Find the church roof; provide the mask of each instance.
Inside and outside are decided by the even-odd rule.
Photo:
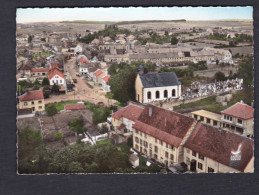
[[[162,87],[167,86],[172,86],[181,85],[181,83],[175,73],[176,72],[165,72],[163,73],[153,73],[141,74],[139,75],[142,82],[144,88]]]

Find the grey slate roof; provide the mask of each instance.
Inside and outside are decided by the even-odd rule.
[[[176,72],[165,72],[163,73],[154,73],[140,74],[140,78],[142,82],[144,88],[162,87],[167,86],[172,86],[181,85],[181,83],[175,73]]]

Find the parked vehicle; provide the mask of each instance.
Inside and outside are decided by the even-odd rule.
[[[77,79],[73,79],[73,82],[76,83],[77,83]]]

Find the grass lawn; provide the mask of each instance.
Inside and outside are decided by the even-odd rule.
[[[47,104],[46,103],[46,107],[51,106],[49,105],[54,105],[57,109],[58,112],[62,110],[64,110],[64,105],[75,104],[78,102],[75,100],[70,100],[68,101],[64,101],[58,102]]]
[[[112,145],[112,144],[110,140],[100,140],[102,141],[97,141],[97,145]]]
[[[197,101],[179,105],[180,106],[175,106],[174,109],[175,110],[187,108],[194,108],[199,106],[203,106],[206,110],[217,113],[219,113],[229,107],[242,100],[247,104],[250,106],[253,100],[253,90],[249,89],[245,90],[242,90],[234,93],[232,98],[225,107],[221,105],[223,104],[216,102],[216,95],[205,98]]]
[[[42,52],[38,54],[32,54],[33,59],[34,58],[37,58],[39,56],[45,56],[43,55],[48,56],[49,56],[53,54],[52,52]]]
[[[193,82],[198,81],[204,81],[205,80],[206,82],[207,78],[202,76],[198,76],[196,77],[190,77],[186,78],[182,77],[178,79],[180,80],[183,87],[190,86]]]
[[[126,105],[120,102],[116,102],[113,104],[120,106],[124,106]]]

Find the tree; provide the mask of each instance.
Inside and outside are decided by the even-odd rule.
[[[49,98],[50,92],[49,90],[43,90],[45,100],[47,98]]]
[[[169,33],[167,32],[169,31],[165,31],[165,36],[168,36]]]
[[[83,173],[84,171],[83,167],[82,167],[81,163],[73,161],[74,162],[71,162],[68,166],[68,172],[71,173]]]
[[[61,132],[57,132],[54,136],[54,139],[57,140],[62,140],[63,138],[63,134]]]
[[[176,45],[178,43],[178,39],[176,37],[172,36],[171,41],[171,45]]]
[[[55,93],[59,93],[59,87],[55,82],[52,88],[52,92]]]
[[[28,39],[28,43],[31,43],[32,41],[32,36],[29,36]]]
[[[49,104],[51,105],[47,105],[46,108],[46,112],[48,116],[51,116],[57,114],[58,110],[57,112],[57,109],[54,104]]]
[[[42,82],[42,86],[49,86],[50,85],[49,80],[47,77],[45,77]]]
[[[46,42],[46,38],[41,38],[40,40],[44,42]]]
[[[244,61],[238,65],[239,69],[238,70],[238,78],[243,78],[243,84],[246,86],[253,85],[254,78],[253,63],[253,59],[250,57],[246,57],[242,60]]]
[[[69,122],[69,126],[71,130],[77,132],[77,133],[81,133],[87,131],[87,129],[83,127],[84,125],[83,120],[82,120],[78,118],[77,118],[75,119],[74,119]]]
[[[224,81],[226,78],[224,73],[219,71],[216,73],[215,72],[214,79],[217,81]]]

